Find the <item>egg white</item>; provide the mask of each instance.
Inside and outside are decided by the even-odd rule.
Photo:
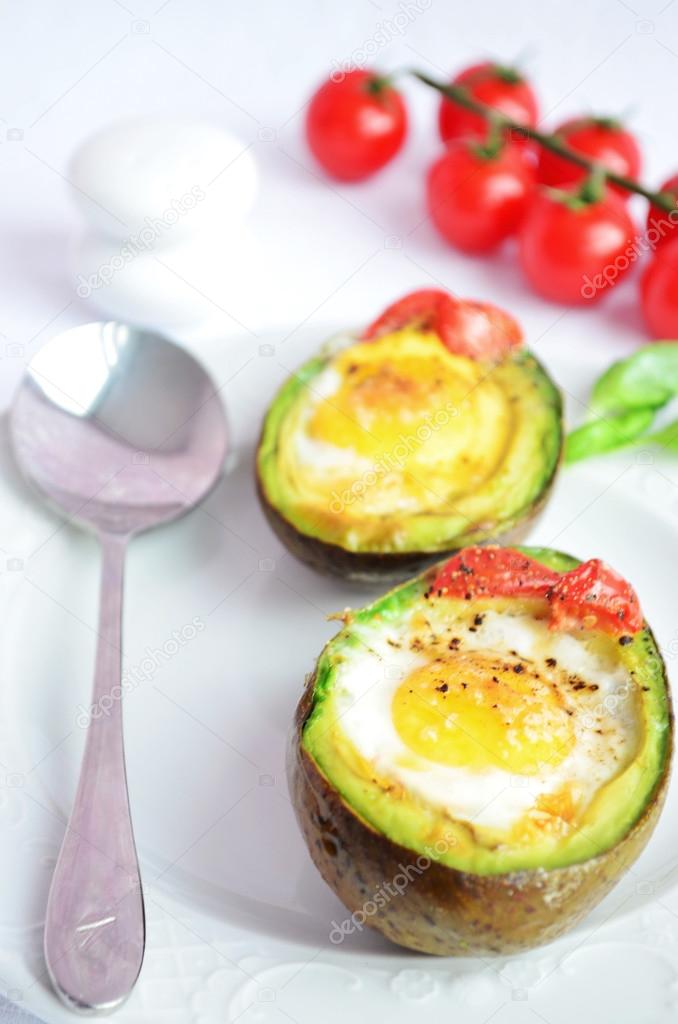
[[[307,429],[320,403],[337,395],[342,385],[342,376],[330,365],[315,378],[297,429],[291,438],[295,463],[303,478],[304,491],[312,491],[317,485],[321,498],[327,498],[327,490],[332,500],[342,505],[342,514],[349,518],[352,512],[377,516],[381,515],[416,514],[420,509],[420,501],[403,487],[402,472],[387,466],[383,458],[390,453],[385,445],[382,458],[372,459],[348,447],[343,447],[312,437]],[[371,478],[375,480],[375,485],[366,484]],[[359,534],[354,543],[359,544]]]
[[[341,374],[331,364],[314,378],[300,424],[303,429],[296,430],[293,435],[295,454],[299,464],[311,474],[331,476],[336,473],[358,477],[373,467],[372,461],[349,448],[343,448],[326,441],[321,441],[311,437],[305,429],[312,419],[319,404],[337,395],[343,383]]]
[[[546,658],[556,658],[558,669],[599,687],[595,689],[565,690],[566,707],[570,710],[575,744],[560,763],[534,774],[520,776],[490,765],[481,770],[435,763],[416,755],[416,767],[411,767],[413,756],[396,731],[392,719],[392,701],[397,688],[415,670],[437,656],[410,648],[413,631],[408,615],[396,625],[354,628],[362,641],[338,667],[334,693],[339,727],[357,752],[374,767],[379,777],[392,779],[425,804],[439,809],[456,820],[497,832],[509,831],[536,803],[540,796],[555,792],[568,782],[578,794],[580,807],[586,807],[598,791],[631,761],[639,741],[640,725],[633,695],[633,680],[624,666],[592,650],[583,637],[551,632],[544,621],[526,615],[488,610],[473,631],[459,629],[464,651],[482,651],[505,657],[515,655],[534,662],[539,672],[549,676]]]

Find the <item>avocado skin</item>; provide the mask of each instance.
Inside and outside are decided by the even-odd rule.
[[[302,746],[302,729],[311,711],[315,679],[312,672],[298,706],[288,753],[287,773],[292,801],[300,828],[315,867],[351,914],[360,910],[385,883],[405,871],[411,880],[402,894],[396,894],[364,922],[393,942],[416,951],[443,956],[479,956],[517,953],[552,941],[571,929],[604,898],[644,849],[659,819],[669,781],[674,718],[669,704],[669,746],[663,769],[645,809],[630,831],[612,848],[589,860],[562,868],[530,870],[485,876],[466,872],[432,861],[425,871],[418,870],[419,854],[395,843],[366,823],[340,796]]]
[[[301,561],[324,574],[343,578],[355,582],[373,583],[401,580],[418,572],[433,562],[452,555],[461,548],[468,545],[468,541],[444,551],[406,551],[394,553],[354,552],[303,533],[296,529],[267,499],[257,468],[256,473],[256,486],[259,502],[269,525],[282,544]],[[518,544],[528,535],[549,497],[557,475],[562,456],[562,452],[537,501],[518,523],[507,531],[480,542],[484,544],[499,544],[511,546]]]

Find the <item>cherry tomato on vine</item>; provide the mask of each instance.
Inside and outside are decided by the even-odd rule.
[[[616,121],[610,118],[583,117],[568,120],[555,129],[554,134],[574,150],[598,162],[618,174],[634,180],[638,178],[641,166],[641,157],[638,145],[632,134]],[[586,178],[588,171],[547,149],[540,149],[537,179],[543,184],[556,187],[565,187],[580,183]],[[612,183],[611,188],[624,197],[628,197],[630,192]]]
[[[308,109],[306,119],[306,137],[312,153],[327,173],[340,180],[356,181],[369,177],[384,166],[400,149],[407,132],[407,113],[402,97],[385,79],[365,70],[354,69],[335,79],[330,78],[315,92]]]
[[[575,305],[598,301],[632,265],[634,253],[633,246],[635,227],[622,198],[607,188],[599,198],[587,197],[582,190],[562,192],[543,189],[536,193],[524,220],[519,236],[519,259],[527,279],[538,293],[553,301]]]
[[[531,127],[536,125],[538,118],[538,105],[536,97],[529,83],[516,69],[491,62],[484,62],[470,66],[455,76],[452,82],[464,86],[475,99],[497,110],[514,120]],[[443,141],[464,138],[484,139],[487,134],[487,122],[481,117],[443,98],[439,109],[439,131]]]
[[[678,339],[678,237],[664,246],[656,253],[646,269],[641,280],[641,303],[644,317],[652,337],[658,339]]]
[[[648,241],[655,248],[665,245],[668,241],[678,237],[674,232],[678,226],[678,172],[666,180],[661,186],[659,191],[670,195],[675,199],[676,211],[667,211],[655,205],[651,205],[648,212],[647,223]]]
[[[489,252],[516,231],[525,213],[534,185],[534,166],[522,147],[510,142],[502,145],[494,156],[481,145],[465,141],[449,143],[448,149],[431,167],[427,180],[427,205],[433,223],[444,238],[458,248],[469,253]]]

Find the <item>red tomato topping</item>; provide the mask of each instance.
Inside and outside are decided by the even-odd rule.
[[[451,351],[468,356],[477,360],[488,359],[499,359],[511,349],[519,347],[523,344],[523,334],[519,324],[510,314],[493,304],[472,300],[460,300],[439,327],[442,340]]]
[[[635,633],[643,628],[643,618],[638,599],[632,587],[618,574],[599,559],[591,559],[559,577],[549,595],[552,611],[552,628],[565,629],[575,626],[600,630],[615,634]]]
[[[373,340],[411,325],[426,330],[437,330],[439,313],[441,306],[451,306],[457,301],[448,293],[440,289],[421,289],[408,294],[387,307],[380,316],[367,327],[362,335],[362,340]]]
[[[362,334],[362,340],[372,340],[410,325],[426,330],[435,331],[448,349],[454,353],[478,360],[499,358],[511,349],[522,344],[523,336],[519,325],[508,313],[488,303],[457,299],[441,289],[423,289],[409,294],[389,306]]]
[[[432,584],[431,592],[435,594],[441,593],[447,596],[468,599],[485,596],[508,596],[545,597],[559,578],[559,574],[515,549],[490,546],[477,546],[464,549],[452,557],[438,572]]]
[[[543,597],[551,606],[550,628],[561,630],[579,628],[600,630],[615,635],[633,634],[643,628],[643,618],[638,599],[631,585],[599,559],[592,559],[565,573],[558,573],[515,549],[492,546],[474,546],[462,550],[451,558],[439,569],[427,594],[469,600],[480,597]]]

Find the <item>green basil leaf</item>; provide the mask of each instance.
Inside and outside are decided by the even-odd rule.
[[[615,416],[610,416],[589,421],[573,431],[568,435],[565,448],[564,461],[569,464],[599,454],[615,450],[630,444],[639,439],[653,422],[656,412],[655,408],[630,409]]]
[[[591,403],[593,411],[616,414],[630,409],[651,408],[658,409],[678,393],[678,341],[648,343],[629,357],[613,364],[599,379],[593,389]]]
[[[646,440],[663,448],[669,452],[678,453],[678,420],[672,422],[663,428],[647,436]]]

